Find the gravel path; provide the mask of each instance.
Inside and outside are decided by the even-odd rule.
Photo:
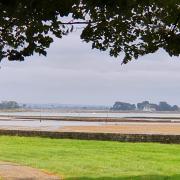
[[[0,162],[0,179],[5,180],[60,180],[60,178],[52,174],[38,170],[34,168],[23,166],[17,164],[6,162]]]

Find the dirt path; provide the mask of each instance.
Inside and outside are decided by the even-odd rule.
[[[38,170],[34,168],[23,166],[17,164],[6,162],[0,162],[0,179],[5,180],[60,180],[60,178],[56,176],[49,173]]]

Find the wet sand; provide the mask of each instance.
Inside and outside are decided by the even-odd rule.
[[[63,132],[89,132],[96,133],[94,132],[107,133],[111,133],[130,134],[156,134],[175,135],[180,135],[180,124],[166,123],[160,123],[156,124],[152,123],[138,123],[130,124],[126,123],[128,124],[116,125],[112,125],[94,126],[72,126],[64,127],[58,130],[58,131]]]
[[[71,126],[73,125],[63,126],[59,126],[55,127],[49,126],[23,126],[0,126],[0,130],[17,130],[36,131],[43,131],[62,132],[82,132],[101,133],[110,133],[129,134],[155,134],[174,135],[180,135],[180,124],[174,123],[123,123],[125,124],[121,124],[115,125],[117,124],[109,125],[85,125],[77,126],[79,125]]]

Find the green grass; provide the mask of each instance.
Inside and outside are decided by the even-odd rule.
[[[137,180],[141,179],[146,180],[151,179],[155,180],[168,179],[180,179],[180,145],[169,145],[153,143],[122,143],[118,142],[96,141],[69,140],[65,139],[32,138],[22,137],[16,137],[0,136],[0,161],[11,161],[49,171],[55,173],[68,180],[78,179],[83,180],[120,180],[133,179]]]

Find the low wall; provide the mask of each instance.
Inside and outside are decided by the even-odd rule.
[[[38,137],[57,138],[75,139],[88,140],[103,140],[112,141],[131,142],[150,142],[169,143],[173,143],[180,144],[180,135],[166,135],[146,134],[128,134],[108,133],[98,133],[78,132],[58,132],[44,131],[40,131],[12,130],[0,130],[0,135],[20,136],[31,137]]]

